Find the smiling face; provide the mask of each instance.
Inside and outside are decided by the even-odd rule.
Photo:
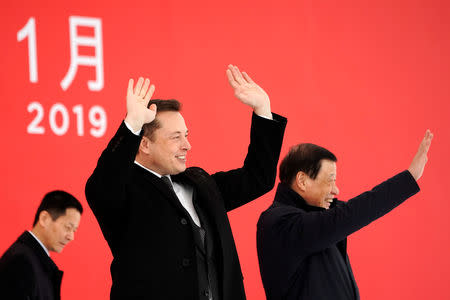
[[[42,242],[49,252],[50,251],[60,253],[67,244],[74,239],[74,234],[78,228],[81,216],[80,212],[74,208],[67,208],[65,215],[60,216],[55,220],[52,219],[50,215],[47,211],[43,211],[41,214],[43,214],[41,222],[42,222],[44,229],[42,232]]]
[[[147,145],[145,150],[147,161],[145,166],[161,175],[174,175],[183,172],[186,168],[186,164],[187,152],[192,148],[187,139],[188,131],[185,122],[182,116],[179,112],[169,111],[165,111],[157,114],[157,118],[161,125],[159,128],[154,131],[152,141],[146,137],[142,139],[148,139],[144,142]]]
[[[333,199],[338,195],[339,191],[338,187],[336,185],[336,163],[330,160],[322,160],[320,170],[316,178],[312,179],[305,174],[302,178],[302,190],[300,194],[304,199],[310,206],[321,207],[327,209],[329,208]]]

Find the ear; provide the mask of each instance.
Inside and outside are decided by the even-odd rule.
[[[149,154],[150,152],[151,145],[152,143],[148,137],[144,136],[143,136],[141,140],[139,148],[139,152],[146,153],[144,154]]]
[[[41,213],[39,215],[38,221],[39,225],[43,227],[43,228],[47,228],[51,222],[52,220],[51,216],[50,215],[47,211],[43,210],[45,211],[41,211]]]
[[[301,171],[299,171],[296,175],[294,183],[298,190],[305,192],[307,187],[307,182],[309,177],[303,172]]]

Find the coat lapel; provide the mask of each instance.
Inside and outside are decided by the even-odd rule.
[[[190,168],[186,170],[186,171],[176,175],[171,176],[174,181],[190,185],[193,187],[194,191],[193,196],[193,200],[204,212],[208,217],[209,215],[211,226],[212,224],[214,228],[218,228],[216,222],[221,215],[217,212],[220,211],[214,206],[216,201],[212,201],[213,195],[210,195],[209,186],[210,188],[211,183],[206,181],[210,178],[206,178],[206,176],[198,176],[197,172],[195,172]]]
[[[159,192],[162,198],[169,200],[172,205],[177,209],[186,214],[187,212],[181,204],[179,200],[173,190],[172,190],[157,176],[137,165],[133,166],[139,174],[139,177],[144,179],[148,185],[149,183],[156,188]]]
[[[48,275],[51,280],[54,289],[53,293],[56,300],[60,299],[60,290],[63,273],[49,256],[38,242],[29,232],[26,231],[17,239],[21,242],[25,244],[32,249],[33,252],[41,263],[45,271]]]
[[[221,195],[218,193],[218,189],[213,179],[205,172],[199,168],[188,168],[185,172],[172,176],[173,180],[178,180],[193,186],[197,205],[201,207],[208,218],[212,232],[210,233],[217,237],[222,245],[229,245],[232,241],[231,228],[227,218],[226,212]]]

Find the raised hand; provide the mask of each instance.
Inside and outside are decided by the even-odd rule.
[[[266,92],[252,80],[248,74],[244,72],[240,72],[237,66],[234,66],[230,64],[226,72],[228,80],[234,91],[235,96],[243,103],[251,107],[257,115],[262,116],[269,118],[272,118],[271,110],[270,105],[270,100]]]
[[[431,144],[432,138],[433,140],[433,135],[430,130],[427,130],[423,139],[419,146],[418,150],[412,161],[408,170],[412,175],[415,179],[417,181],[422,175],[424,170],[425,164],[426,164],[428,159],[427,154]]]
[[[125,121],[132,127],[134,131],[140,130],[144,124],[149,123],[155,119],[156,113],[156,105],[152,104],[149,109],[147,107],[149,102],[155,90],[155,85],[150,85],[150,81],[147,77],[144,82],[144,78],[140,77],[137,82],[133,90],[134,80],[132,79],[129,80],[127,92],[127,115]]]

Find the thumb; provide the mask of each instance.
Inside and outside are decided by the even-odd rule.
[[[156,104],[151,104],[149,108],[151,110],[155,112],[156,113],[157,112],[157,108]]]

